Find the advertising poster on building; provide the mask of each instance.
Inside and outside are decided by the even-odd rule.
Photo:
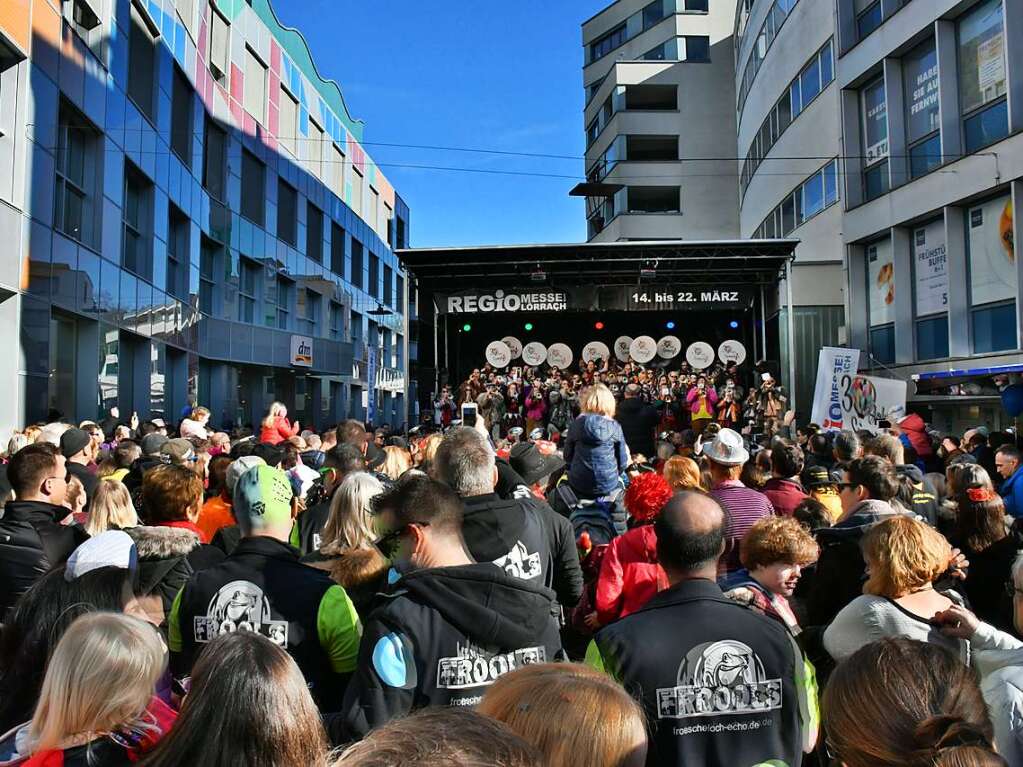
[[[1011,197],[1004,196],[971,208],[967,211],[968,245],[971,304],[976,305],[1005,300],[1014,299],[1017,292],[1016,266],[1013,239],[1013,222]]]
[[[996,34],[981,42],[977,48],[977,61],[978,83],[981,94],[985,102],[998,97],[1004,92],[1005,80],[1005,67],[1003,49],[1003,38],[1001,34]]]
[[[867,246],[866,251],[868,265],[869,322],[871,326],[883,325],[894,321],[895,284],[891,242],[888,238]]]
[[[937,220],[915,230],[913,234],[914,242],[915,289],[916,299],[916,315],[920,317],[946,311],[948,298],[948,279],[944,224],[943,220]]]
[[[367,350],[367,369],[366,376],[367,388],[366,417],[368,423],[375,425],[377,413],[377,390],[378,348],[370,346]]]
[[[865,158],[866,165],[870,165],[888,156],[887,109],[884,82],[879,82],[874,85],[865,88],[863,92],[863,107]]]
[[[910,141],[914,141],[931,133],[939,128],[939,86],[936,50],[933,41],[918,47],[904,58],[903,62],[906,91],[909,95],[909,111],[907,119],[907,136]]]

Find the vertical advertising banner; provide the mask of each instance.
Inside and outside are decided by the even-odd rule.
[[[1011,196],[1003,196],[971,208],[967,213],[971,305],[977,305],[1015,298],[1017,290],[1016,270],[1013,237],[1013,221]]]
[[[840,386],[843,376],[855,375],[858,368],[860,351],[856,349],[829,347],[823,347],[819,353],[818,368],[813,404],[811,412],[811,422],[820,424],[823,429],[846,429],[841,402],[841,391]]]
[[[367,387],[367,407],[366,416],[367,422],[371,425],[376,425],[377,407],[377,387],[378,349],[371,345],[367,350],[367,371],[366,375]]]
[[[869,298],[869,323],[872,327],[894,322],[895,316],[895,290],[894,265],[890,237],[870,245],[866,247],[868,283],[867,287]]]
[[[948,279],[944,224],[941,219],[914,230],[914,251],[916,316],[920,317],[946,311],[948,296]]]

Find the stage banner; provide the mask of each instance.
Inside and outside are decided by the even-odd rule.
[[[848,428],[845,424],[841,402],[842,398],[840,386],[843,376],[854,376],[858,368],[860,351],[856,349],[829,347],[822,347],[819,353],[817,374],[813,404],[811,412],[811,422],[820,424],[823,429],[839,429]]]
[[[747,309],[752,304],[753,292],[747,288],[727,285],[695,288],[671,285],[659,287],[615,286],[581,286],[563,289],[541,288],[517,288],[488,290],[470,290],[434,295],[437,314],[535,313],[573,311],[595,312],[610,311],[732,310]]]

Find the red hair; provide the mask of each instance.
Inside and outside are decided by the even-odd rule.
[[[662,475],[652,472],[645,472],[632,477],[624,499],[625,506],[631,516],[638,521],[647,521],[656,517],[671,498],[673,494],[672,489]]]

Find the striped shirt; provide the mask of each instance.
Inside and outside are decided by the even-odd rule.
[[[710,493],[724,508],[727,513],[726,537],[726,547],[718,566],[719,574],[731,573],[742,567],[739,556],[741,540],[753,524],[762,517],[775,515],[774,507],[765,495],[756,490],[748,488],[738,480],[725,480],[716,485]]]

